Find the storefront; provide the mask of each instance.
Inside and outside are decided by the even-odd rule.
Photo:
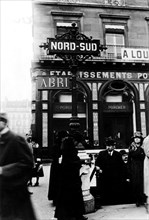
[[[77,73],[77,111],[80,122],[80,131],[82,134],[87,131],[90,142],[90,149],[102,149],[105,137],[112,135],[117,141],[117,149],[127,148],[134,131],[141,130],[145,137],[149,129],[147,122],[149,118],[149,88],[148,84],[149,80],[148,63],[131,63],[123,62],[120,63],[92,61],[87,61],[82,64]],[[71,116],[72,109],[71,84],[71,72],[59,61],[47,61],[36,64],[32,71],[34,90],[34,94],[36,97],[36,101],[34,102],[32,111],[33,115],[33,135],[38,137],[38,141],[45,151],[50,155],[53,144],[54,136],[54,132],[62,130],[69,130],[69,120]]]

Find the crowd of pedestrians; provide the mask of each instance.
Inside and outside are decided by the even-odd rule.
[[[135,203],[137,207],[143,205],[145,205],[147,212],[149,212],[149,135],[145,138],[143,138],[141,131],[136,131],[133,136],[127,150],[116,150],[116,141],[111,137],[106,137],[104,145],[105,149],[100,151],[95,161],[95,166],[97,181],[97,188],[96,192],[100,198],[100,205],[116,204],[129,203]],[[37,177],[34,186],[39,186],[39,178],[44,176],[41,157],[38,144],[33,141],[31,137],[27,135],[26,140],[22,137],[9,130],[8,123],[8,119],[6,113],[0,113],[0,197],[0,218],[3,220],[18,220],[36,219],[30,198],[31,192],[28,191],[28,186],[32,186],[32,178]],[[85,161],[81,160],[78,153],[78,150],[82,150],[87,143],[87,149],[89,144],[79,132],[75,131],[72,134],[67,131],[58,131],[55,136],[50,174],[48,193],[48,199],[53,201],[53,205],[55,206],[55,212],[54,217],[60,220],[86,220],[82,189],[82,184],[80,170]]]

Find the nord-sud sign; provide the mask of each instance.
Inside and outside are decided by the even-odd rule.
[[[100,42],[99,40],[85,41],[74,41],[60,40],[48,38],[48,44],[47,55],[54,54],[88,54],[97,55],[99,54],[99,50]]]

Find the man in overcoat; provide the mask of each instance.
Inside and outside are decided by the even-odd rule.
[[[122,158],[120,153],[115,150],[115,146],[116,144],[115,140],[111,137],[107,137],[105,141],[106,149],[101,151],[100,151],[95,163],[96,169],[100,172],[98,180],[98,187],[100,188],[96,189],[99,191],[101,198],[101,204],[119,204],[121,200],[122,193],[121,192],[122,183],[123,163]]]
[[[34,220],[36,219],[31,202],[29,193],[27,187],[27,182],[28,182],[33,165],[33,159],[31,151],[27,143],[24,138],[12,132],[8,127],[8,119],[6,113],[0,113],[0,219],[3,220]]]

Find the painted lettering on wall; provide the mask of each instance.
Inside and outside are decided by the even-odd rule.
[[[77,77],[83,79],[81,80],[91,79],[95,80],[96,79],[106,80],[111,79],[117,79],[138,80],[149,80],[149,72],[132,72],[108,71],[93,71],[89,70],[87,71],[83,71],[79,70],[77,73]],[[47,73],[47,76],[54,77],[58,77],[56,78],[63,77],[71,77],[71,71],[68,70],[52,69],[41,70],[41,68],[38,72],[38,75],[42,76],[43,75],[43,78]],[[44,74],[42,74],[43,72]]]
[[[149,62],[149,49],[145,49],[139,48],[138,49],[134,48],[122,48],[121,51],[122,59],[129,60],[148,60]]]
[[[105,72],[101,71],[103,72],[97,71],[98,72],[94,71],[80,71],[79,73],[79,77],[85,79],[89,78],[90,79],[103,79],[101,80],[106,79],[120,79],[137,80],[146,80],[148,79],[149,81],[149,73],[135,72],[111,72],[107,71]]]
[[[46,76],[42,77],[38,77],[37,80],[39,81],[37,81],[39,91],[41,88],[42,90],[47,89],[64,89],[69,88],[69,81],[68,77],[55,77],[57,76],[51,77]]]

